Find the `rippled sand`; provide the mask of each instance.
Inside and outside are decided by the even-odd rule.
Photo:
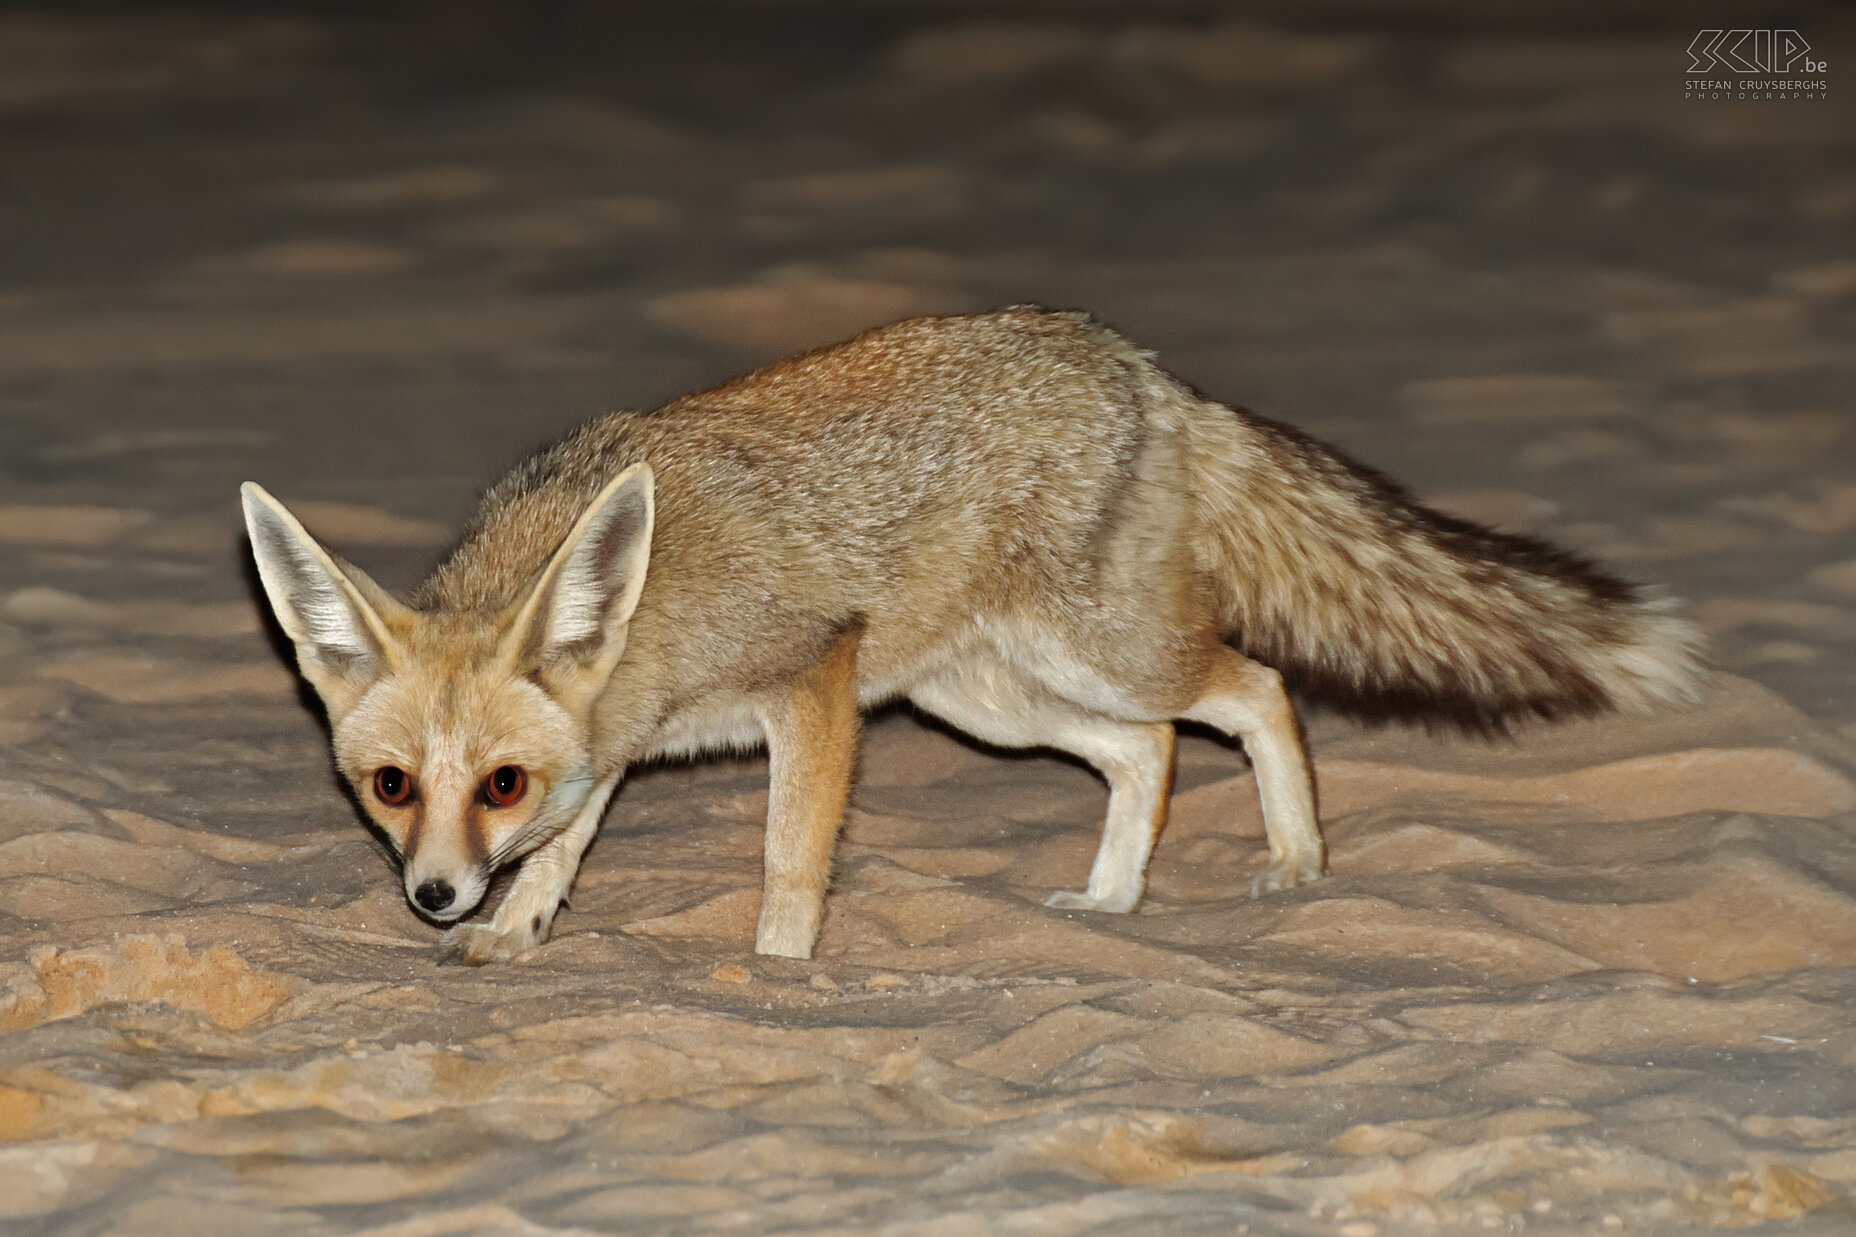
[[[496,40],[412,54],[400,29],[278,20],[0,18],[0,158],[19,170],[0,276],[0,1217],[17,1233],[1154,1233],[1648,1232],[1791,1221],[1782,1231],[1847,1232],[1856,1213],[1856,432],[1850,407],[1856,187],[1846,110],[1682,102],[1683,31],[1601,38],[1123,21],[837,18],[832,30],[762,13],[673,56],[567,5],[567,25],[494,74]],[[479,486],[533,445],[607,405],[642,405],[880,320],[1026,300],[1093,307],[1208,390],[1328,435],[1463,515],[1567,542],[1687,598],[1723,669],[1710,698],[1682,714],[1521,730],[1501,743],[1310,716],[1333,879],[1256,902],[1244,895],[1264,853],[1253,782],[1239,750],[1191,736],[1139,915],[1048,911],[1042,897],[1085,880],[1106,793],[1089,771],[1053,757],[989,753],[900,713],[873,722],[818,956],[808,963],[752,955],[766,789],[762,759],[642,771],[625,786],[549,944],[511,965],[446,969],[335,780],[320,725],[257,610],[237,524],[236,482],[260,479],[333,544],[395,586],[429,567]],[[420,67],[396,75],[365,50],[378,37]]]

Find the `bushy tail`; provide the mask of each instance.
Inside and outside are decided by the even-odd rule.
[[[1199,559],[1218,583],[1230,642],[1244,654],[1279,670],[1291,687],[1365,717],[1452,721],[1473,729],[1495,729],[1523,716],[1563,717],[1614,709],[1638,711],[1694,699],[1704,676],[1697,630],[1636,590],[1572,554],[1533,539],[1503,534],[1424,508],[1389,480],[1288,426],[1200,401],[1182,391],[1195,407],[1187,413]]]

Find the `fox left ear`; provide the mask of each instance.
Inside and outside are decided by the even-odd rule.
[[[541,574],[510,629],[511,651],[521,666],[538,671],[559,691],[575,688],[596,692],[602,689],[625,646],[626,628],[636,607],[644,583],[653,528],[654,508],[654,475],[648,464],[638,463],[614,478],[589,505]],[[549,673],[571,668],[568,674]]]
[[[322,698],[333,721],[347,712],[380,674],[394,645],[392,625],[404,623],[405,609],[358,568],[346,564],[322,547],[280,503],[255,483],[246,482],[240,491],[253,556],[276,619],[296,647],[299,668]]]

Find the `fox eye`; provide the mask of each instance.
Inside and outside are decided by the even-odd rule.
[[[509,806],[521,799],[526,791],[527,778],[525,770],[518,766],[506,765],[496,768],[483,782],[484,798],[493,806]]]
[[[403,805],[413,797],[413,780],[402,768],[387,766],[377,770],[372,781],[376,796],[390,806]]]

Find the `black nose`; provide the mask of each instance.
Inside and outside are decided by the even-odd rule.
[[[417,887],[414,893],[414,899],[420,907],[429,912],[436,913],[442,911],[453,903],[455,896],[455,891],[449,883],[441,880],[430,880]]]

